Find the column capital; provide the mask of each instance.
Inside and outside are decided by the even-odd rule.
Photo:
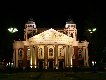
[[[68,46],[72,47],[74,46],[70,45]]]

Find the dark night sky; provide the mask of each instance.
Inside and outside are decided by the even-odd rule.
[[[23,37],[23,33],[24,25],[28,20],[29,18],[33,18],[37,26],[37,28],[42,27],[51,27],[49,28],[58,27],[64,27],[68,16],[70,16],[77,25],[78,33],[78,38],[83,40],[84,39],[88,39],[87,34],[85,34],[87,29],[88,28],[92,27],[96,27],[97,29],[97,30],[95,34],[95,39],[96,45],[100,45],[101,45],[101,49],[99,46],[96,48],[99,49],[101,51],[104,46],[105,48],[106,41],[105,43],[106,37],[106,35],[102,35],[105,34],[106,24],[105,24],[106,22],[105,17],[106,19],[105,13],[106,15],[105,10],[106,12],[105,3],[103,2],[98,2],[100,1],[92,2],[87,1],[83,2],[74,1],[66,2],[46,2],[27,2],[27,1],[24,3],[16,2],[8,4],[6,3],[5,5],[7,6],[1,6],[0,9],[0,44],[0,58],[10,58],[9,55],[11,54],[10,50],[10,48],[11,50],[9,41],[10,43],[14,37],[14,39],[19,39],[19,37],[22,41]],[[14,34],[10,34],[7,29],[11,26],[14,26],[18,28],[19,30],[18,32]]]

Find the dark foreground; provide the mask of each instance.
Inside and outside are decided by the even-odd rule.
[[[71,72],[67,71],[69,72],[63,71],[55,71],[57,72],[49,71],[41,71],[37,72],[21,72],[7,73],[0,73],[0,80],[106,80],[106,72],[105,71],[103,72]]]

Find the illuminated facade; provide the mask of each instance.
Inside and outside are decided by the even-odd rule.
[[[90,43],[85,40],[86,41],[77,41],[77,33],[76,24],[72,21],[70,21],[66,22],[65,28],[58,28],[54,29],[52,28],[48,29],[44,28],[37,28],[35,22],[33,20],[29,20],[25,25],[24,34],[24,41],[14,41],[13,46],[14,51],[13,54],[13,59],[14,67],[19,68],[28,67],[41,69],[50,69],[48,68],[54,69],[58,69],[63,68],[61,69],[68,67],[73,67],[84,66],[88,67],[89,66],[88,61],[88,44]]]

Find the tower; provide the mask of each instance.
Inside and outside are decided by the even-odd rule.
[[[78,40],[77,39],[77,32],[76,25],[72,20],[68,20],[66,23],[65,28],[64,30],[66,34],[70,37],[74,38],[74,41]]]
[[[29,21],[25,24],[24,35],[24,40],[27,41],[30,37],[34,36],[37,32],[37,30],[35,22],[34,23],[33,19],[32,19],[28,20]]]

